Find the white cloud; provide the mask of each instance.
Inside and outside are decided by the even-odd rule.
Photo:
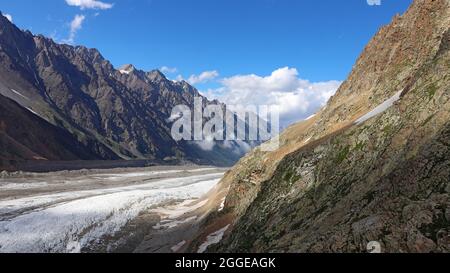
[[[113,4],[107,3],[101,1],[93,0],[66,0],[66,3],[71,6],[73,6],[80,7],[82,10],[87,9],[99,9],[103,10],[112,8],[113,6]]]
[[[187,81],[189,83],[193,85],[201,83],[205,83],[209,81],[213,80],[219,76],[219,74],[218,72],[214,70],[215,71],[207,71],[203,72],[199,75],[191,75]],[[179,80],[182,79],[180,75],[177,79]]]
[[[13,19],[11,15],[9,14],[1,14],[8,19],[12,24],[13,20]]]
[[[166,73],[171,74],[178,72],[178,70],[179,69],[170,67],[164,66],[160,68],[160,70],[162,73]]]
[[[367,4],[371,6],[375,6],[373,5],[380,6],[381,4],[381,0],[367,0]]]
[[[221,80],[223,87],[213,90],[209,90],[203,93],[209,98],[218,100],[230,105],[277,105],[280,113],[280,124],[283,128],[297,121],[304,119],[314,113],[321,107],[325,105],[328,100],[336,91],[342,82],[337,81],[317,82],[315,83],[299,78],[298,71],[294,68],[285,67],[274,71],[268,76],[263,77],[255,75],[238,75]]]
[[[69,36],[66,40],[62,41],[68,43],[73,45],[76,34],[82,27],[82,25],[86,17],[83,15],[76,15],[70,24],[70,31]]]
[[[194,141],[193,143],[203,150],[206,151],[212,151],[214,148],[216,144],[216,142],[215,140],[210,138],[206,138],[205,140],[201,141]]]

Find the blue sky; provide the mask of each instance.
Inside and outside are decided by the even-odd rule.
[[[191,82],[210,96],[229,100],[230,94],[242,92],[240,86],[235,90],[229,90],[236,87],[232,79],[241,79],[271,81],[274,71],[286,72],[291,79],[294,75],[299,80],[306,80],[310,83],[322,83],[332,80],[341,81],[345,79],[363,48],[380,27],[390,22],[393,16],[406,10],[413,0],[381,0],[381,5],[369,6],[366,0],[158,0],[60,0],[1,0],[0,5],[1,12],[12,15],[13,22],[23,29],[29,29],[34,33],[50,36],[60,42],[70,42],[96,48],[117,67],[123,64],[131,63],[143,70],[165,67],[173,68],[173,72],[166,71],[167,76],[173,79],[177,77],[187,79],[192,75],[199,75],[206,71],[202,77],[191,77]],[[70,24],[78,14],[78,24],[71,30]],[[303,113],[303,117],[315,109],[316,105]],[[252,75],[257,78],[246,77]]]

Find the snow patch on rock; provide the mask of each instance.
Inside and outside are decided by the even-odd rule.
[[[222,239],[224,235],[224,234],[228,229],[230,225],[228,225],[223,228],[207,236],[207,238],[205,242],[201,245],[200,246],[197,253],[204,253],[207,249],[210,246],[219,243]]]
[[[357,120],[354,124],[361,124],[370,119],[384,112],[388,109],[394,105],[394,103],[400,100],[401,94],[403,90],[397,93],[392,97],[385,101],[377,107]]]

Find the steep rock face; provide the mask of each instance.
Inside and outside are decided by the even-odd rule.
[[[18,161],[23,160],[56,160],[99,159],[99,157],[93,154],[66,131],[53,125],[42,119],[28,110],[23,108],[13,101],[0,95],[0,165],[6,168],[11,167]]]
[[[450,0],[416,0],[404,15],[395,17],[391,24],[381,29],[365,49],[348,79],[324,108],[313,118],[290,127],[281,135],[282,147],[275,152],[265,153],[257,149],[243,159],[223,178],[222,187],[230,187],[223,211],[210,219],[205,228],[224,219],[233,219],[223,241],[210,251],[249,252],[365,252],[369,241],[380,241],[383,252],[448,252],[450,244],[449,230],[450,218],[450,159],[449,155],[450,123],[450,51]],[[401,91],[399,100],[391,107],[383,107],[381,114],[373,116],[369,113]],[[354,123],[368,113],[370,118]]]
[[[177,105],[182,104],[193,108],[194,97],[202,97],[197,90],[185,82],[172,82],[158,71],[145,72],[128,65],[116,70],[97,50],[58,44],[42,36],[34,36],[30,33],[19,30],[5,18],[0,15],[0,93],[16,101],[25,107],[32,109],[50,122],[72,133],[96,154],[105,159],[144,159],[189,161],[220,165],[230,165],[242,155],[237,144],[230,148],[219,144],[210,150],[203,150],[197,145],[182,141],[175,143],[170,134],[171,124],[169,120],[172,108]],[[211,103],[204,98],[205,105]]]

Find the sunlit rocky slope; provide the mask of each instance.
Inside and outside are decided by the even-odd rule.
[[[222,189],[229,189],[224,209],[211,215],[198,240],[193,242],[193,251],[207,235],[228,225],[223,240],[208,251],[239,252],[366,252],[369,241],[379,241],[383,252],[450,252],[450,198],[450,0],[416,0],[403,16],[396,16],[390,24],[380,29],[364,50],[347,79],[326,106],[312,118],[292,126],[281,135],[282,147],[274,152],[263,152],[257,149],[241,160],[222,180]]]

